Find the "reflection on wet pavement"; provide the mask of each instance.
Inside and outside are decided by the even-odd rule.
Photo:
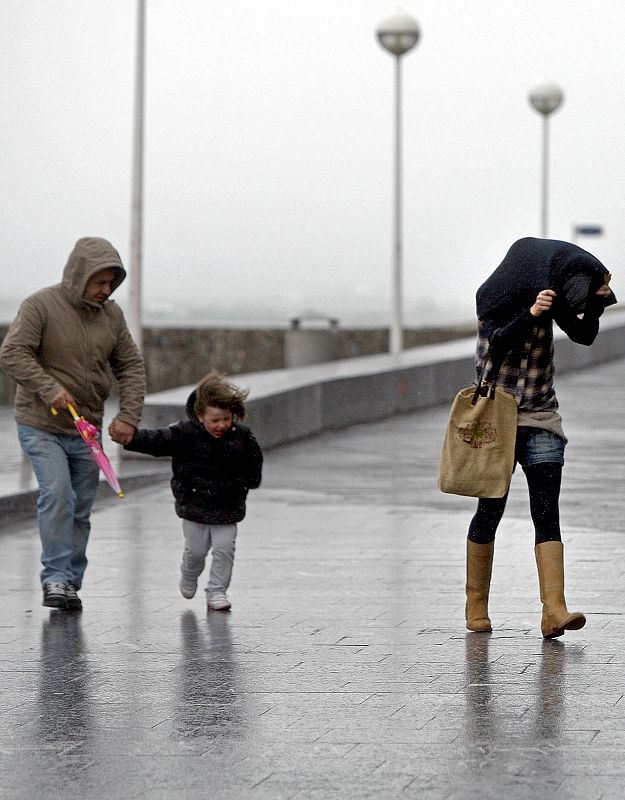
[[[206,612],[203,592],[186,602],[177,587],[182,537],[166,484],[128,494],[125,504],[109,504],[95,514],[81,615],[68,616],[41,608],[37,578],[39,545],[31,524],[7,528],[1,535],[4,580],[0,587],[0,795],[15,800],[42,800],[59,795],[87,800],[335,800],[395,798],[405,800],[621,800],[625,795],[625,660],[622,643],[625,632],[625,511],[622,491],[625,427],[621,363],[562,379],[560,396],[569,434],[562,513],[570,604],[588,613],[587,627],[553,642],[540,637],[540,601],[523,480],[516,480],[496,545],[491,602],[492,635],[468,632],[464,628],[464,536],[475,503],[468,499],[440,496],[433,476],[447,409],[438,409],[327,435],[268,453],[265,485],[250,497],[249,516],[240,527],[229,614]],[[609,419],[614,428],[587,431],[588,404],[576,401],[581,386],[599,419]]]
[[[180,664],[172,675],[178,681],[173,719],[176,732],[182,737],[205,738],[208,744],[222,737],[228,731],[235,731],[242,722],[242,697],[238,694],[237,665],[234,659],[230,625],[230,615],[226,613],[211,613],[199,619],[195,611],[187,610],[180,616],[181,646]]]

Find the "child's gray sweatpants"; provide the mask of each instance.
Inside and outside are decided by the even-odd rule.
[[[230,583],[233,565],[237,528],[237,524],[225,525],[218,525],[202,524],[182,519],[185,544],[181,567],[182,577],[188,580],[196,580],[204,569],[208,552],[212,549],[212,559],[206,591],[209,596],[218,593],[225,593]]]

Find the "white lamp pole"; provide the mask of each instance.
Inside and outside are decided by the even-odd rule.
[[[145,55],[145,0],[137,0],[134,106],[134,115],[130,235],[129,294],[128,323],[130,332],[137,346],[142,350],[142,283],[141,279],[142,261],[143,217],[143,155],[144,133]]]
[[[547,82],[540,85],[531,91],[528,98],[533,108],[543,116],[542,143],[542,180],[541,203],[541,237],[545,239],[548,235],[548,203],[549,181],[549,139],[548,118],[550,114],[559,108],[564,99],[564,95],[558,84]]]
[[[384,20],[376,28],[376,35],[381,46],[395,57],[395,140],[393,226],[394,235],[393,248],[392,285],[392,316],[389,349],[392,354],[400,353],[403,347],[402,304],[402,199],[401,98],[401,57],[416,45],[420,36],[420,29],[415,19],[410,15],[402,11],[398,11]]]

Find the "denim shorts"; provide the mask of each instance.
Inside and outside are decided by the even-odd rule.
[[[517,430],[515,457],[516,461],[523,467],[549,462],[564,465],[565,440],[548,430],[526,426],[520,426]]]

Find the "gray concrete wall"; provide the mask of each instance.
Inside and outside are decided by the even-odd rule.
[[[268,369],[238,374],[235,383],[251,388],[247,419],[264,447],[271,447],[323,431],[383,418],[398,413],[450,402],[456,391],[472,380],[474,340],[473,336],[440,344],[428,345],[407,350],[398,356],[372,355],[296,369]],[[148,427],[164,426],[183,416],[185,401],[195,382],[212,366],[221,367],[211,362],[195,362],[195,358],[201,359],[202,348],[192,349],[188,331],[176,330],[176,336],[165,332],[158,341],[158,350],[168,354],[169,372],[187,379],[178,384],[179,388],[150,393],[147,399],[142,424]],[[601,334],[590,348],[576,345],[556,331],[556,366],[559,373],[625,356],[625,312],[615,311],[603,316]],[[229,346],[239,346],[242,340],[237,338],[237,331],[233,333]],[[172,365],[176,362],[186,363],[176,372]],[[229,348],[224,345],[221,354],[225,358]],[[4,403],[8,401],[9,392],[5,391]],[[194,358],[185,356],[190,348]]]
[[[625,312],[615,312],[603,316],[600,333],[595,342],[589,347],[584,346],[573,343],[559,331],[556,338],[556,369],[561,373],[571,370],[579,369],[625,356],[625,323],[623,323]]]
[[[407,350],[397,356],[381,355],[350,359],[309,367],[238,375],[235,381],[238,385],[249,388],[248,421],[263,447],[268,448],[324,431],[379,419],[403,412],[450,403],[458,389],[472,381],[474,373],[474,336],[452,342]],[[625,357],[625,312],[613,312],[604,316],[601,332],[591,348],[574,344],[560,332],[556,332],[556,368],[559,373]],[[148,428],[166,425],[184,416],[184,403],[193,386],[189,385],[152,395],[147,399],[142,424]]]
[[[328,348],[324,338],[325,331],[306,330],[292,331],[285,329],[167,328],[148,328],[144,328],[144,352],[149,393],[196,382],[213,368],[230,375],[235,375],[284,368],[290,353],[296,345],[301,349],[302,339],[309,339],[310,346],[325,350],[330,361],[386,352],[388,348],[388,329],[338,329],[332,332],[332,346]],[[406,347],[412,347],[460,338],[473,333],[474,325],[405,330]],[[304,364],[303,354],[298,351],[297,360]],[[321,339],[321,343],[315,343],[316,335]],[[318,353],[312,361],[320,361]]]
[[[284,368],[286,341],[290,332],[285,329],[264,329],[144,327],[143,332],[148,391],[152,393],[174,387],[194,383],[213,368],[231,375]],[[339,329],[335,333],[332,355],[333,360],[386,352],[388,348],[388,329]],[[460,338],[473,332],[473,324],[440,328],[406,329],[405,334],[406,347],[411,347]],[[14,395],[14,382],[0,370],[0,404],[11,403]],[[0,324],[0,341],[4,338],[8,326]]]

